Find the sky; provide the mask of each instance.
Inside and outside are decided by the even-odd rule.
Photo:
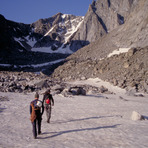
[[[0,14],[2,14],[6,19],[27,24],[30,24],[42,18],[48,18],[60,12],[64,14],[72,14],[78,16],[85,16],[86,13],[90,4],[92,3],[92,0],[0,0]]]

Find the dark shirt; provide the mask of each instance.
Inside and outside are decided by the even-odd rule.
[[[41,109],[37,110],[36,111],[36,115],[38,116],[43,115],[44,111],[44,108],[42,100],[41,103],[42,101],[42,105]],[[30,103],[31,105],[33,102],[34,108],[37,104],[37,101],[39,100],[36,99],[34,100]],[[32,112],[32,106],[30,105],[30,115]],[[41,111],[42,109],[42,113]]]
[[[50,106],[52,101],[52,105],[54,105],[54,100],[51,94],[47,93],[46,93],[43,98],[43,104],[44,102],[48,97],[50,100]]]

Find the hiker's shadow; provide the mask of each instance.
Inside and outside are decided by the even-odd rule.
[[[90,117],[79,119],[71,119],[67,121],[63,121],[61,120],[60,122],[60,120],[49,123],[51,124],[60,124],[64,123],[75,122],[87,120],[92,120],[92,119],[96,120],[94,119],[104,118],[115,117],[113,116],[101,116],[97,117]],[[114,115],[117,116],[119,115]]]
[[[92,97],[101,98],[105,98],[106,100],[106,97],[102,95],[98,94],[87,94],[86,97]]]
[[[121,124],[115,124],[117,125],[107,126],[98,127],[90,128],[76,129],[71,130],[56,132],[47,132],[43,133],[43,135],[46,134],[50,134],[50,136],[44,137],[39,137],[39,139],[44,139],[53,138],[64,134],[78,132],[87,131],[98,130],[104,128],[102,129],[109,128],[115,128]]]
[[[143,114],[144,119],[148,120],[148,116],[144,116]]]
[[[0,113],[4,111],[3,110],[7,109],[5,108],[0,108]]]

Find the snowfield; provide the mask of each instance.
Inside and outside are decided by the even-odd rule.
[[[64,61],[64,59],[60,59],[58,60],[57,60],[50,62],[39,64],[23,65],[19,65],[20,68],[24,68],[29,67],[27,68],[32,67],[34,68],[41,67],[54,64],[58,63],[62,61]],[[12,64],[0,64],[0,66],[8,67],[12,66]],[[15,64],[14,67],[17,67]]]
[[[6,93],[0,92],[0,98],[4,97],[8,97],[8,100],[3,101],[3,99],[0,99],[0,147],[3,148],[70,148],[148,148],[148,120],[135,121],[131,120],[132,111],[136,111],[143,115],[147,120],[148,116],[148,97],[145,93],[144,97],[127,96],[122,90],[121,95],[118,88],[114,87],[114,88],[115,93],[117,89],[118,94],[88,94],[85,96],[81,96],[63,97],[59,95],[54,95],[55,105],[52,110],[52,116],[50,124],[46,123],[45,111],[43,115],[42,126],[42,134],[38,136],[38,139],[33,139],[32,126],[30,121],[29,108],[30,103],[34,98],[34,93],[23,94],[17,93]],[[92,85],[98,85],[90,78],[89,85],[92,81]],[[40,99],[42,100],[43,95],[40,95]],[[108,87],[113,87],[113,86],[108,85]],[[46,90],[42,91],[40,94]]]

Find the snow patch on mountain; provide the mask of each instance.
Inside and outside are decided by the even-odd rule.
[[[46,36],[51,32],[52,32],[55,27],[54,25],[44,36]]]
[[[68,44],[65,48],[64,45],[64,44],[56,50],[53,51],[51,48],[51,46],[49,47],[42,47],[36,48],[32,48],[32,51],[37,52],[51,53],[59,53],[68,54],[72,54],[73,53],[70,49],[69,45]]]
[[[66,44],[71,36],[75,33],[83,22],[84,18],[85,17],[81,17],[82,20],[81,21],[79,17],[77,18],[76,18],[72,20],[71,19],[70,25],[71,23],[71,28],[70,28],[67,30],[65,36],[64,34],[65,42],[64,43]],[[70,22],[65,22],[68,23]]]
[[[38,64],[24,65],[16,65],[18,66],[14,65],[14,68],[21,67],[19,68],[23,68],[30,67],[37,68],[49,65],[55,64],[60,62],[64,60],[65,59],[61,59],[57,60],[54,61],[50,62],[49,62]],[[0,64],[0,66],[7,67],[13,66],[10,64]]]
[[[31,39],[30,36],[25,37],[26,41],[27,39],[27,44],[29,44],[32,48],[36,42],[35,38],[32,37]]]
[[[18,42],[23,48],[25,46],[20,42],[23,41],[22,38],[14,38],[14,40]]]
[[[114,55],[118,55],[122,53],[128,52],[130,48],[119,48],[118,50],[114,50],[113,52],[108,55],[108,57],[110,57]]]

